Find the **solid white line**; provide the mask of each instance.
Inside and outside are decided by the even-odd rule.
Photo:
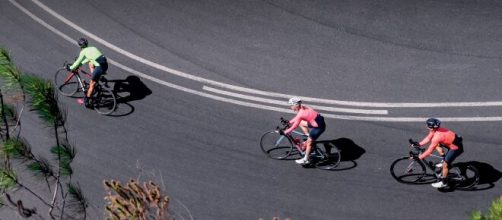
[[[171,88],[180,90],[189,93],[212,99],[230,103],[244,106],[257,108],[281,112],[290,112],[286,110],[288,109],[268,106],[250,103],[221,97],[205,93],[184,87],[168,82],[159,79],[148,75],[133,69],[115,61],[110,59],[108,59],[110,63],[126,71],[141,77]]]
[[[59,30],[48,24],[44,21],[35,15],[19,4],[14,0],[10,0],[11,3],[20,10],[26,14],[34,20],[54,33],[58,35],[66,40],[70,42],[75,43],[75,39],[73,39],[61,32]]]
[[[349,120],[366,121],[392,122],[424,122],[428,117],[369,117],[359,116],[341,115],[323,114],[323,116],[329,118]],[[495,116],[493,117],[438,117],[441,121],[448,122],[495,122],[502,121],[502,117]]]
[[[275,107],[251,103],[225,98],[205,93],[176,85],[156,78],[135,70],[117,62],[109,58],[110,63],[126,71],[165,86],[184,91],[193,94],[221,101],[244,106],[286,113],[293,113],[288,109]],[[326,118],[343,119],[348,120],[371,121],[400,122],[420,122],[425,120],[425,118],[417,117],[369,117],[328,114],[323,114]],[[73,39],[58,30],[33,14],[14,0],[9,0],[11,3],[38,23],[47,28],[56,34],[62,37],[69,42],[74,43]],[[441,120],[446,121],[468,122],[481,121],[502,121],[502,117],[441,117]]]
[[[148,60],[120,48],[82,28],[65,18],[42,3],[38,0],[32,0],[34,3],[47,12],[76,30],[98,42],[123,55],[144,64],[163,71],[182,77],[203,83],[228,89],[266,96],[281,98],[288,98],[294,95],[270,92],[247,88],[223,83],[188,74],[184,72],[173,69]],[[324,99],[309,97],[301,97],[305,100],[311,102],[315,102],[327,104],[351,106],[364,107],[373,107],[394,108],[398,107],[403,108],[417,108],[440,107],[477,107],[502,106],[502,102],[498,101],[490,102],[451,102],[447,103],[443,102],[437,103],[395,103],[373,102],[367,102],[345,101]],[[9,0],[12,2],[15,0]]]
[[[221,97],[201,92],[176,85],[156,78],[135,70],[117,62],[109,59],[110,63],[126,71],[160,84],[169,87],[187,92],[193,94],[198,95],[216,100],[234,104],[249,107],[273,111],[292,114],[292,111],[289,109],[257,104],[235,100]],[[327,118],[350,120],[363,121],[397,122],[422,122],[426,120],[426,117],[373,117],[342,115],[331,114],[327,114],[323,113],[322,115]],[[440,117],[441,120],[447,122],[477,122],[482,121],[486,122],[493,121],[502,121],[502,117]]]
[[[287,106],[286,100],[275,100],[271,99],[261,98],[254,96],[245,95],[237,93],[225,91],[207,86],[203,86],[203,90],[209,91],[215,93],[228,96],[244,99],[271,104],[278,105]],[[388,114],[388,110],[375,110],[355,109],[343,108],[329,107],[314,105],[308,105],[318,110],[328,111],[335,112],[351,113],[362,114]]]
[[[135,70],[109,58],[107,60],[112,64],[126,71],[162,85],[189,93],[221,101],[236,104],[245,106],[258,108],[282,112],[291,112],[287,110],[287,109],[254,104],[225,98],[205,93],[184,87],[171,83],[156,78]],[[23,12],[40,24],[63,38],[71,43],[75,43],[75,40],[61,32],[52,26],[48,24],[38,17],[27,10],[27,9],[20,5],[14,0],[10,0],[11,3]]]

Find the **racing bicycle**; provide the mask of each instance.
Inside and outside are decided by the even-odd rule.
[[[87,72],[80,67],[73,71],[68,71],[65,67],[69,63],[65,61],[63,67],[57,70],[54,81],[57,89],[59,93],[65,96],[73,97],[77,92],[81,91],[85,97],[89,84],[82,76],[86,76],[90,80],[91,74]],[[107,73],[105,71],[100,77],[97,81],[94,89],[93,96],[91,104],[92,108],[96,110],[100,114],[107,115],[111,113],[116,110],[117,101],[116,97],[114,93],[108,84],[108,80],[103,76]]]
[[[280,130],[284,131],[290,126],[288,121],[281,117],[281,125],[276,128],[275,130],[269,131],[262,135],[260,142],[260,146],[262,151],[271,158],[281,160],[293,157],[294,156],[298,157],[298,155],[302,157],[304,156],[304,150],[302,149],[305,141],[307,140],[308,136],[301,132],[295,130],[288,134],[281,135],[278,131]],[[340,164],[341,156],[339,149],[332,143],[324,141],[314,141],[312,144],[312,150],[310,154],[310,164],[318,168],[328,170],[335,168]],[[324,148],[318,147],[322,144]]]
[[[426,150],[419,147],[418,142],[409,139],[410,147],[409,155],[395,160],[391,165],[390,170],[392,177],[399,182],[409,184],[414,184],[429,183],[432,181],[438,181],[441,176],[441,172],[442,168],[435,166],[436,162],[440,160],[441,157],[435,154],[431,154],[432,159],[425,159],[421,160],[417,157]],[[468,190],[474,187],[479,181],[479,171],[473,166],[469,164],[460,164],[452,164],[448,172],[447,184],[451,188],[455,189]],[[432,172],[427,173],[427,169]]]

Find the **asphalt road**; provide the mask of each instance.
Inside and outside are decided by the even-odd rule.
[[[247,1],[162,1],[158,0],[86,1],[9,1],[0,1],[0,45],[8,49],[13,59],[22,71],[49,79],[65,60],[71,60],[78,52],[76,45],[70,41],[85,36],[112,60],[108,76],[122,92],[118,110],[111,116],[101,116],[78,105],[73,98],[61,98],[68,111],[70,136],[78,150],[74,168],[76,176],[92,206],[90,215],[101,219],[104,208],[102,180],[112,178],[124,181],[134,176],[162,182],[172,200],[171,207],[178,219],[270,219],[274,216],[293,219],[464,219],[475,209],[486,211],[492,200],[502,195],[500,181],[502,167],[501,110],[502,95],[499,83],[502,79],[502,3],[494,1],[349,1],[297,1],[291,0]],[[428,185],[406,185],[397,183],[388,172],[393,160],[407,154],[407,138],[420,139],[427,133],[422,119],[430,116],[444,118],[444,125],[463,135],[466,151],[457,161],[477,163],[483,171],[482,183],[473,191],[440,192]],[[259,149],[260,135],[276,126],[279,118],[293,116],[284,104],[291,95],[305,96],[307,104],[319,106],[327,117],[328,128],[322,139],[337,140],[350,160],[342,163],[343,170],[331,171],[303,168],[292,161],[269,160]],[[23,134],[41,153],[51,141],[37,117],[30,113],[23,118]]]

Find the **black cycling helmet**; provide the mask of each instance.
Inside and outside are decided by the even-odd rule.
[[[84,48],[88,46],[88,42],[87,39],[83,38],[79,38],[81,39],[78,39],[78,45],[81,47],[79,48]]]
[[[430,118],[426,120],[427,127],[433,129],[439,128],[441,123],[440,120],[439,120],[435,118]]]

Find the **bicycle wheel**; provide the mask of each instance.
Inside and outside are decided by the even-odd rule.
[[[327,170],[330,170],[336,168],[340,163],[341,159],[341,155],[339,149],[335,146],[331,144],[324,144],[323,147],[314,146],[312,153],[310,155],[316,168]]]
[[[117,103],[116,98],[112,90],[106,87],[99,85],[97,85],[94,93],[93,104],[94,109],[100,114],[107,115],[115,111]]]
[[[293,145],[291,141],[288,137],[279,134],[274,131],[270,131],[266,133],[261,137],[260,144],[261,150],[271,158],[276,159],[283,159],[288,157],[293,151]]]
[[[393,178],[402,183],[406,183],[410,184],[419,182],[426,174],[426,169],[424,164],[414,159],[410,161],[409,157],[404,157],[398,159],[393,162],[390,168],[390,171]]]
[[[79,83],[76,74],[70,72],[63,68],[60,68],[55,74],[55,78],[54,80],[55,86],[60,93],[65,96],[72,96],[78,91],[79,87]]]
[[[462,167],[454,165],[453,167],[449,169],[448,179],[450,183],[453,183],[454,187],[457,189],[467,190],[473,187],[478,184],[479,180],[479,171],[475,167],[471,165],[467,165]]]

